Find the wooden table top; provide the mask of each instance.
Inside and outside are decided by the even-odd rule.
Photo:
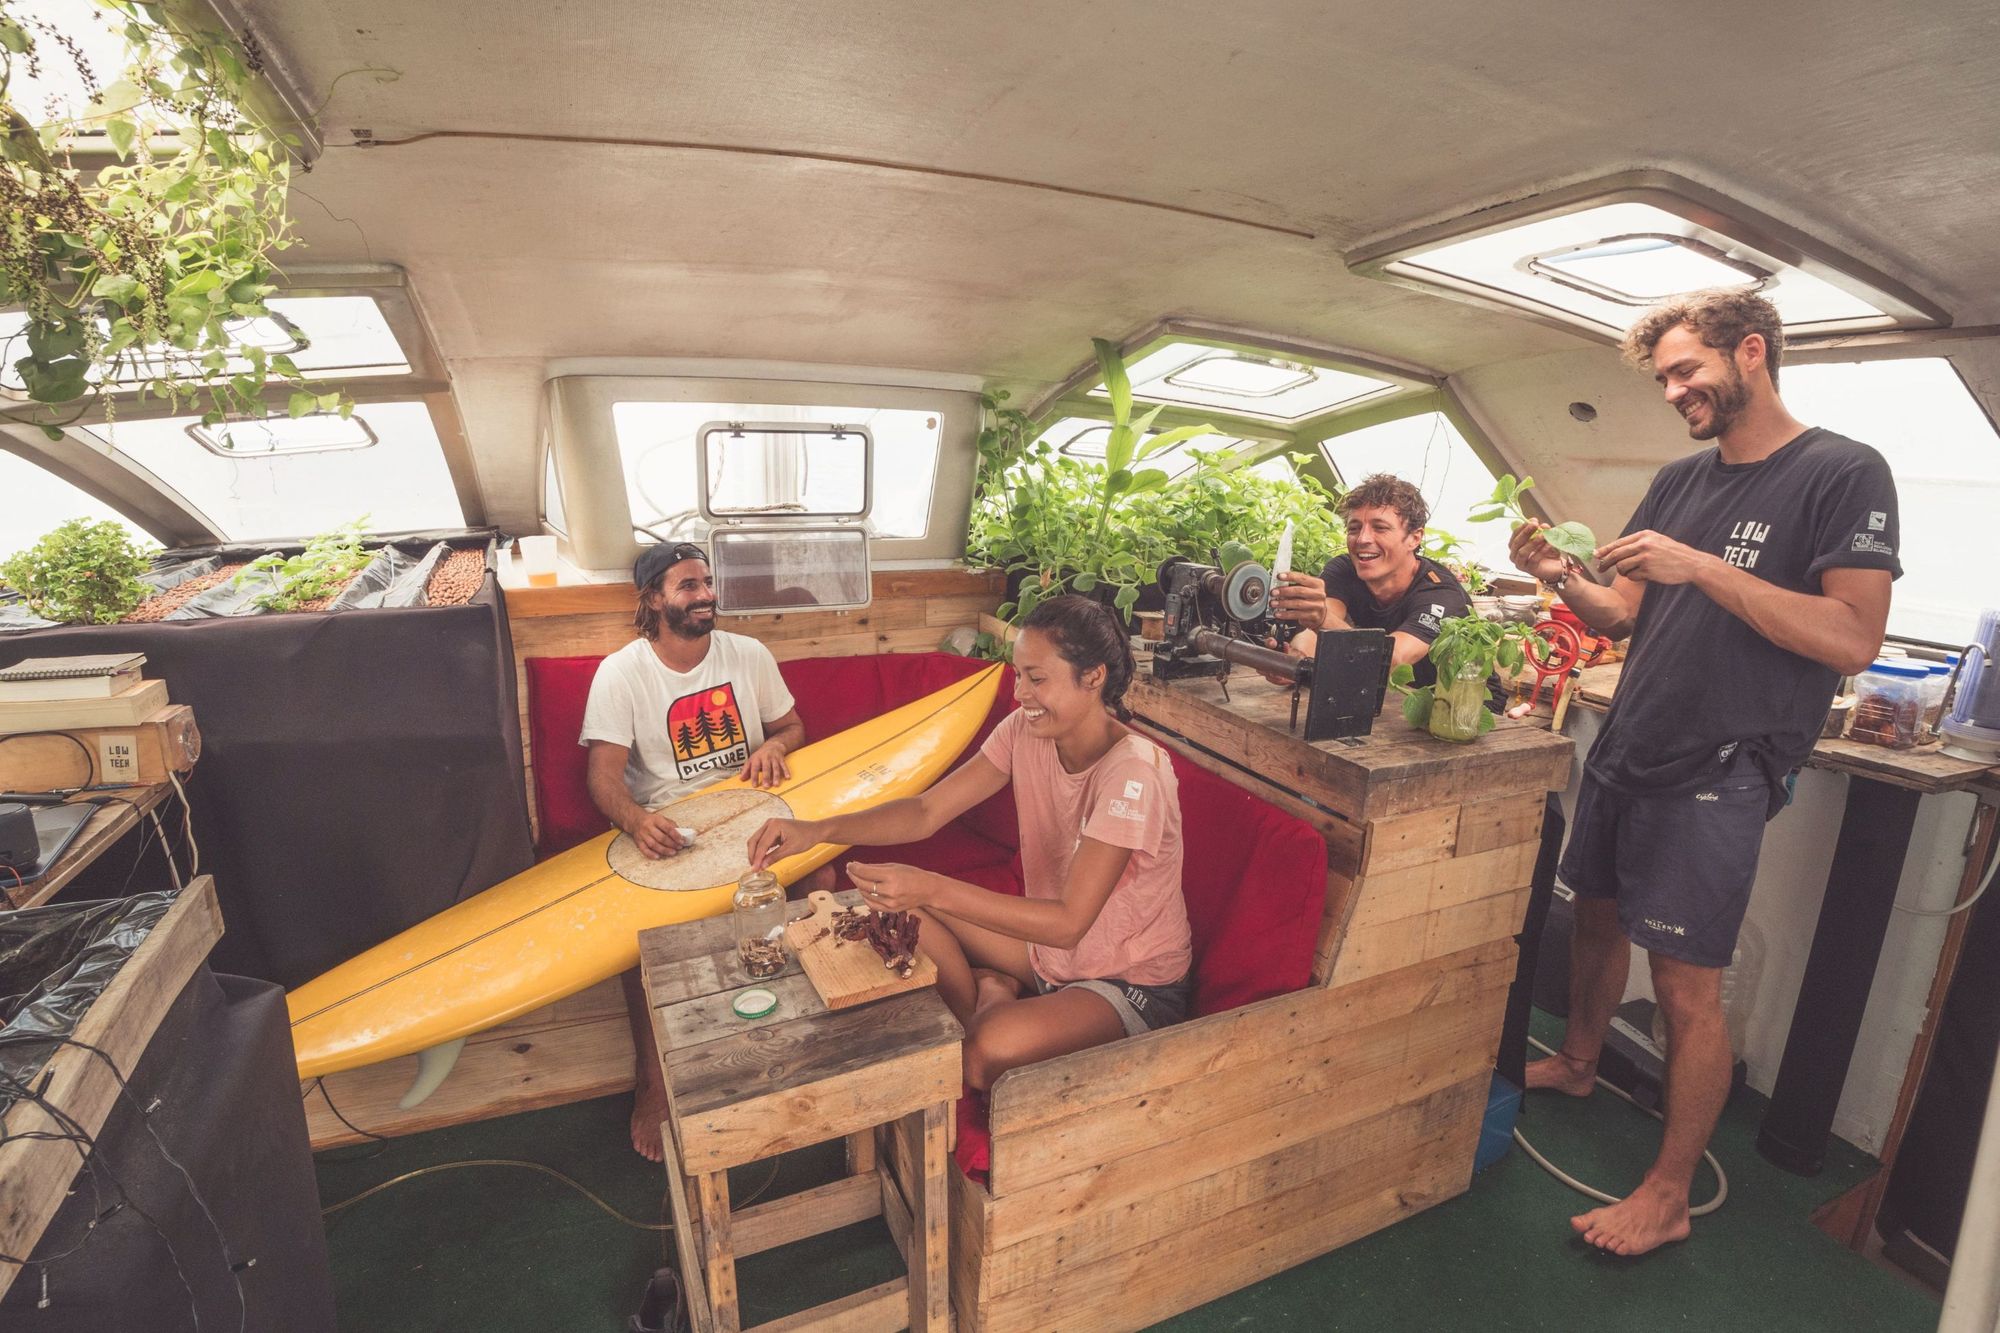
[[[16,890],[10,880],[0,881],[0,898],[16,909],[44,905],[166,799],[172,787],[164,783],[151,786],[129,788],[113,793],[83,793],[72,800],[81,800],[111,796],[86,823],[76,839],[45,874],[24,889]]]
[[[796,1093],[877,1067],[949,1051],[954,1076],[962,1029],[932,986],[837,1011],[828,1010],[794,958],[777,978],[750,978],[737,956],[733,918],[727,914],[640,932],[641,975],[659,1039],[672,1113],[684,1133],[704,1120],[761,1099]],[[761,985],[778,996],[777,1008],[759,1019],[739,1018],[729,1006],[741,989]],[[859,895],[851,891],[836,895],[845,907],[859,904]],[[808,915],[805,903],[793,903],[791,916]]]
[[[1946,756],[1936,744],[1903,751],[1845,738],[1821,738],[1807,763],[1812,767],[1864,777],[1929,794],[1939,794],[1977,786],[1989,786],[2000,778],[2000,767]],[[1622,663],[1585,669],[1580,682],[1579,706],[1605,711],[1615,695]]]
[[[1291,729],[1291,693],[1246,670],[1231,673],[1227,688],[1211,678],[1158,682],[1142,666],[1126,697],[1133,713],[1279,785],[1309,797],[1346,818],[1361,820],[1411,813],[1480,792],[1499,794],[1516,790],[1558,790],[1567,786],[1572,742],[1549,731],[1546,719],[1498,720],[1495,729],[1471,743],[1446,742],[1408,725],[1401,714],[1401,695],[1391,689],[1370,736],[1307,743],[1302,739],[1305,704],[1301,699],[1299,731]]]

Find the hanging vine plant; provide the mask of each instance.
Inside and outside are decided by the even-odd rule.
[[[352,408],[340,395],[309,389],[290,355],[305,344],[263,304],[276,287],[274,255],[292,245],[286,201],[296,137],[249,112],[262,59],[251,35],[233,36],[181,4],[93,0],[94,8],[73,7],[124,40],[124,67],[105,80],[77,41],[19,0],[0,0],[0,307],[24,310],[27,326],[5,346],[6,380],[31,401],[0,408],[0,416],[37,425],[53,438],[95,408],[109,385],[132,389],[213,423],[235,416],[263,416],[267,383],[290,385],[289,414]],[[82,108],[35,100],[23,85],[60,61],[74,68],[89,98]],[[116,160],[100,166],[82,144],[106,145]]]

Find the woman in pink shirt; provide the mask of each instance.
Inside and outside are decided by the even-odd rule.
[[[1011,781],[1018,813],[1025,896],[998,893],[904,864],[852,864],[849,874],[869,904],[881,910],[910,910],[922,917],[921,944],[938,966],[940,995],[966,1027],[965,1077],[981,1091],[1009,1069],[1167,1025],[1188,1016],[1191,940],[1181,888],[1182,846],[1177,784],[1168,756],[1129,727],[1122,700],[1135,668],[1127,637],[1108,608],[1084,598],[1064,595],[1036,606],[1014,647],[1017,709],[997,727],[976,755],[922,795],[821,821],[769,820],[750,841],[753,867],[823,842],[878,846],[921,841]]]

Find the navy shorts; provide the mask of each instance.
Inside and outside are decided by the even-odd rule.
[[[1617,900],[1620,925],[1632,941],[1647,950],[1705,968],[1729,965],[1753,884],[1771,797],[1769,784],[1759,776],[1733,776],[1708,787],[1673,794],[1629,795],[1606,787],[1586,770],[1580,787],[1572,830],[1559,867],[1560,878],[1582,897]]]

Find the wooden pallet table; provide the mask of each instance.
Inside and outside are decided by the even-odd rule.
[[[659,1045],[670,1106],[663,1136],[681,1267],[697,1332],[735,1333],[740,1327],[735,1266],[738,1258],[881,1214],[907,1262],[908,1276],[758,1327],[765,1333],[816,1328],[852,1332],[945,1329],[949,1326],[947,1128],[961,1084],[961,1029],[932,987],[835,1012],[827,1009],[795,961],[777,978],[756,981],[744,973],[736,955],[733,922],[726,916],[641,932],[641,973]],[[831,1184],[746,1209],[731,1208],[728,1169],[838,1137],[848,1140],[850,1175]],[[737,994],[755,984],[778,995],[777,1009],[759,1019],[742,1019],[730,1007]]]

